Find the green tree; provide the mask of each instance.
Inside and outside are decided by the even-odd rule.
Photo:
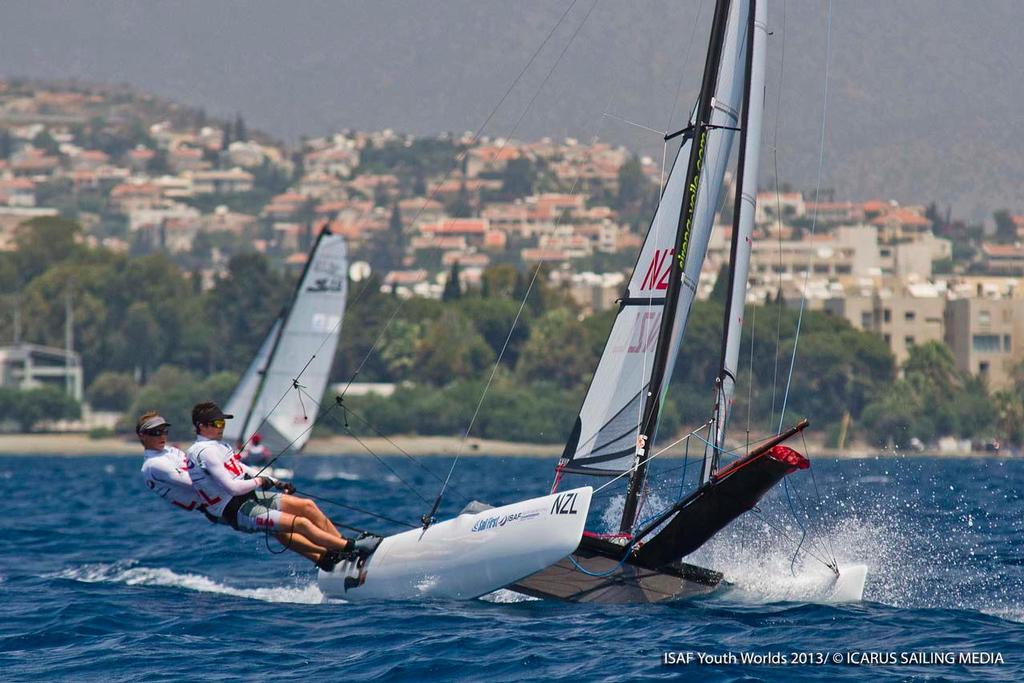
[[[460,277],[460,266],[457,260],[452,265],[449,272],[442,295],[442,301],[447,302],[456,301],[462,297],[462,287]]]
[[[502,174],[501,199],[507,201],[530,196],[534,193],[534,189],[537,173],[535,166],[530,160],[524,157],[519,157],[508,162]]]
[[[466,218],[472,216],[473,210],[470,200],[470,196],[465,182],[463,181],[456,196],[453,201],[449,202],[446,208],[450,215],[457,218]]]
[[[1014,243],[1017,239],[1017,229],[1010,212],[1004,208],[995,212],[993,216],[996,227],[996,240],[1002,243]]]
[[[522,347],[529,337],[532,313],[525,309],[521,315],[519,303],[508,299],[464,297],[459,301],[459,309],[472,323],[496,356],[504,350],[502,361],[504,365],[510,368],[514,367]]]
[[[129,373],[108,371],[100,374],[93,381],[86,393],[87,399],[92,409],[114,411],[125,411],[130,408],[139,387],[133,376]]]
[[[381,279],[374,273],[370,278],[349,288],[345,317],[332,371],[331,380],[337,382],[349,382],[358,376],[358,381],[389,381],[393,378],[388,372],[386,360],[381,357],[378,338],[397,306],[397,302],[380,291]]]
[[[483,272],[481,279],[481,296],[485,298],[511,298],[515,297],[519,280],[519,273],[515,266],[506,264],[487,267]]]
[[[31,432],[38,423],[45,420],[77,419],[80,415],[80,405],[63,391],[53,386],[43,386],[37,388],[22,390],[7,388],[0,388],[0,407],[5,408],[4,415],[16,422],[22,432]]]
[[[11,155],[13,151],[13,142],[9,130],[6,128],[0,128],[0,159],[8,159]]]
[[[418,352],[418,348],[423,332],[420,324],[402,319],[397,319],[383,332],[383,342],[380,347],[379,354],[387,366],[387,370],[391,377],[401,379],[409,376],[415,366]]]
[[[566,389],[587,381],[596,366],[596,359],[579,332],[579,322],[568,309],[558,308],[541,315],[533,325],[529,339],[524,345],[516,369],[521,378],[527,382],[549,382]]]
[[[124,425],[133,424],[138,414],[150,410],[158,410],[172,425],[172,434],[175,439],[188,440],[195,434],[191,422],[191,407],[197,403],[205,401],[213,401],[223,405],[238,380],[238,374],[223,372],[203,378],[180,367],[166,365],[157,369],[151,376],[149,381],[138,393],[124,421]]]
[[[906,447],[913,436],[922,440],[930,440],[935,434],[935,424],[928,419],[922,419],[920,396],[911,384],[900,379],[881,392],[878,398],[863,410],[862,421],[871,443],[882,445],[891,444],[898,447]]]
[[[57,142],[47,130],[42,130],[33,138],[32,142],[33,146],[44,151],[50,155],[57,155],[59,152],[59,145]]]
[[[243,370],[286,302],[291,289],[281,275],[272,270],[265,256],[253,253],[236,255],[229,261],[227,278],[221,278],[203,298],[209,327],[212,331],[216,348],[214,366],[237,371]]]
[[[234,128],[235,139],[239,141],[244,142],[248,140],[248,135],[246,126],[242,116],[239,112],[236,117]]]
[[[468,320],[455,309],[445,309],[437,320],[427,328],[427,334],[418,343],[413,379],[437,386],[442,386],[456,379],[475,377],[486,369],[493,361],[494,356],[487,344]]]
[[[994,394],[993,401],[996,412],[996,427],[1001,437],[1006,443],[1019,446],[1024,444],[1024,402],[1016,391],[1002,390]]]
[[[15,230],[14,242],[15,246],[15,261],[23,282],[27,282],[52,266],[80,254],[84,250],[77,242],[77,238],[81,232],[81,228],[77,223],[56,217],[38,217],[20,224]]]

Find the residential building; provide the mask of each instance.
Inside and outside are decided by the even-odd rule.
[[[946,341],[953,353],[958,369],[986,379],[990,390],[1000,390],[1013,384],[1013,370],[1024,358],[1024,298],[1020,298],[1012,295],[994,299],[986,296],[955,299],[948,302],[945,315]]]

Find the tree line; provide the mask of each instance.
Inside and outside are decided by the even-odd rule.
[[[565,442],[599,358],[616,311],[584,315],[566,291],[549,285],[545,274],[500,264],[484,271],[479,287],[462,287],[455,267],[443,300],[399,298],[382,292],[376,278],[353,284],[331,381],[390,382],[398,385],[393,396],[346,397],[346,407],[382,433],[461,434],[466,430],[493,369],[494,374],[471,434],[479,437],[554,443]],[[188,424],[187,410],[196,400],[224,400],[290,295],[296,274],[278,272],[262,254],[236,255],[209,287],[202,286],[201,274],[185,272],[162,253],[134,257],[80,244],[76,223],[43,217],[18,226],[14,251],[0,253],[0,329],[11,331],[17,310],[22,339],[55,346],[64,344],[65,301],[72,301],[75,348],[82,356],[88,399],[93,408],[133,412],[159,406],[175,424]],[[848,442],[855,436],[874,444],[906,445],[914,437],[926,442],[945,436],[985,439],[994,434],[1019,444],[1024,413],[1024,372],[1017,388],[992,397],[982,381],[957,371],[950,350],[940,343],[918,344],[900,369],[880,336],[858,330],[842,319],[817,311],[805,312],[797,357],[789,380],[797,313],[777,301],[748,307],[731,433],[758,436],[806,415],[834,443]],[[709,414],[720,353],[724,288],[718,287],[710,300],[694,303],[687,334],[674,371],[661,434],[701,424]],[[28,429],[38,422],[28,408],[18,427]],[[343,430],[343,421],[329,421],[321,429]],[[0,397],[0,407],[14,404],[9,391]]]

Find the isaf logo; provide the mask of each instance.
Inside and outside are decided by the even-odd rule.
[[[574,515],[578,514],[576,507],[577,493],[567,493],[556,496],[549,513],[553,515]]]
[[[513,522],[521,522],[536,518],[542,513],[543,509],[541,508],[507,514],[508,515],[492,516],[476,521],[471,529],[471,532],[478,532],[496,528],[502,527]]]

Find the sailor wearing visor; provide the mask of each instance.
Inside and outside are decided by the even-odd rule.
[[[283,545],[313,561],[318,567],[330,571],[343,555],[354,552],[364,554],[373,551],[380,540],[377,536],[358,540],[344,538],[313,501],[292,495],[295,487],[266,475],[258,474],[258,470],[244,463],[231,446],[222,440],[226,420],[232,419],[232,415],[224,413],[215,403],[199,403],[192,409],[192,421],[197,433],[196,442],[187,450],[192,484],[207,512],[239,531],[247,532],[264,531],[274,533]],[[285,493],[269,492],[273,488]]]
[[[172,505],[188,511],[203,508],[202,500],[192,486],[186,454],[179,449],[167,444],[167,437],[170,424],[155,411],[149,411],[140,416],[136,425],[136,434],[144,448],[145,459],[141,469],[147,488],[166,500]]]

